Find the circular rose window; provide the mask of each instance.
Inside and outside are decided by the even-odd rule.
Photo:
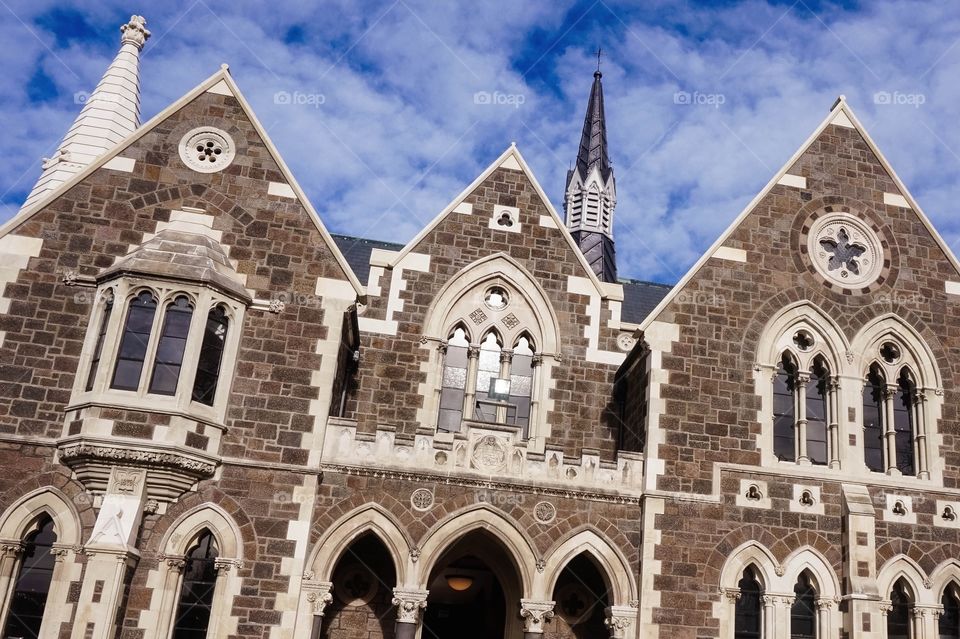
[[[503,288],[499,286],[494,286],[486,290],[484,298],[485,304],[491,309],[497,311],[505,309],[509,303],[509,297],[507,291]]]
[[[216,172],[224,169],[231,163],[235,155],[235,146],[231,137],[224,131],[211,127],[202,127],[189,131],[181,141],[179,148],[180,157],[186,165],[197,172],[206,173]]]
[[[819,273],[831,282],[843,288],[854,289],[866,287],[877,279],[881,272],[884,260],[883,250],[879,238],[869,226],[849,213],[833,213],[818,219],[811,228],[808,237],[808,251],[814,266]]]

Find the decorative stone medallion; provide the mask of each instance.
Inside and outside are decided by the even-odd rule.
[[[418,511],[425,512],[431,509],[434,503],[434,494],[428,489],[425,488],[415,489],[411,495],[410,501],[413,508]]]
[[[874,282],[880,275],[884,264],[884,252],[880,239],[870,226],[850,213],[835,212],[816,219],[807,236],[808,254],[817,272],[830,282],[842,288],[851,289],[865,288]]]
[[[347,606],[356,607],[368,604],[376,594],[378,585],[376,577],[365,566],[355,565],[346,569],[337,581],[333,589],[336,596]]]
[[[223,170],[230,165],[235,156],[236,148],[234,142],[228,133],[214,127],[199,127],[188,132],[183,138],[179,146],[179,153],[182,160],[189,168],[202,173],[211,173]]]
[[[555,507],[551,502],[541,501],[536,504],[534,508],[534,514],[537,521],[542,524],[548,524],[554,521],[557,513]]]
[[[637,341],[633,334],[628,332],[622,332],[617,336],[616,343],[619,349],[626,352],[632,350]]]
[[[473,449],[472,459],[474,467],[481,471],[492,472],[502,469],[506,461],[506,447],[503,441],[492,435],[486,435],[479,440]]]

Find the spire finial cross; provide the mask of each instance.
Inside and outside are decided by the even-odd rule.
[[[597,71],[599,74],[600,70],[602,52],[602,48],[598,48],[596,53],[597,57]]]

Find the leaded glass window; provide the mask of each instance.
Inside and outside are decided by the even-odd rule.
[[[113,297],[112,292],[108,291],[105,299],[100,326],[94,351],[89,369],[87,381],[85,387],[86,392],[92,390],[101,359],[104,342],[113,308]]]
[[[902,580],[898,580],[891,593],[891,609],[887,614],[887,639],[910,639],[910,615],[911,599],[908,590]]]
[[[491,399],[489,393],[492,381],[500,377],[500,363],[502,349],[497,335],[492,330],[485,337],[480,346],[477,372],[476,391],[476,404],[473,416],[480,421],[495,422],[497,417],[497,402]]]
[[[533,361],[534,353],[529,337],[521,336],[514,347],[510,365],[510,394],[507,415],[507,422],[520,427],[526,432],[529,423],[533,376]]]
[[[884,472],[884,422],[883,418],[884,406],[884,390],[885,382],[882,375],[877,367],[872,367],[868,376],[863,393],[863,440],[865,464],[869,470],[877,472]]]
[[[818,358],[814,363],[810,376],[805,388],[807,456],[813,464],[824,465],[828,463],[828,383],[829,373],[822,359]]]
[[[164,395],[175,395],[179,379],[193,312],[193,307],[186,296],[179,296],[167,307],[154,361],[149,392]]]
[[[448,341],[444,358],[438,424],[438,429],[449,432],[456,432],[460,430],[463,414],[465,393],[468,370],[468,351],[469,343],[465,330],[461,327],[457,327]]]
[[[791,620],[790,635],[791,639],[815,639],[817,622],[816,593],[808,574],[804,571],[799,577],[794,588],[795,597],[791,609]]]
[[[215,591],[217,573],[215,563],[218,553],[213,535],[205,529],[199,536],[196,543],[186,554],[179,600],[173,630],[172,639],[206,639]]]
[[[898,391],[894,403],[894,434],[897,468],[904,475],[912,475],[916,473],[914,463],[914,410],[915,386],[908,372],[904,369],[898,381]]]
[[[192,395],[192,400],[208,405],[213,405],[216,393],[224,351],[228,324],[226,314],[222,306],[216,306],[208,314],[203,337]]]
[[[46,602],[50,588],[55,562],[55,558],[51,551],[53,543],[57,540],[53,520],[45,514],[36,523],[32,532],[24,538],[24,548],[9,607],[6,625],[3,634],[3,638],[14,638],[35,639],[40,633]]]
[[[114,389],[135,391],[139,388],[144,362],[150,339],[157,303],[153,295],[148,291],[143,291],[129,303],[127,314],[111,385]]]
[[[762,632],[761,599],[763,594],[763,590],[752,567],[746,568],[738,585],[740,595],[735,604],[735,630],[734,635],[735,639],[760,639]]]
[[[795,461],[796,457],[795,446],[796,402],[795,398],[797,366],[789,355],[785,354],[780,363],[773,384],[774,446],[774,452],[777,458],[782,461]]]

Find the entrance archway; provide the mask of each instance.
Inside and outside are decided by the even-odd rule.
[[[351,633],[360,628],[363,638],[392,639],[395,633],[395,607],[392,603],[393,589],[396,584],[396,572],[393,560],[387,548],[378,536],[371,532],[366,532],[351,543],[339,558],[332,574],[333,598],[323,617],[315,617],[322,624],[318,636],[322,639],[331,639],[335,637],[360,636]]]
[[[596,563],[588,553],[581,553],[572,559],[565,567],[558,577],[553,595],[555,617],[550,623],[553,631],[550,635],[562,639],[588,639],[609,636],[609,631],[605,627],[606,609],[610,604],[611,596],[608,585]]]
[[[522,627],[518,614],[521,595],[521,586],[518,570],[498,539],[483,530],[475,530],[463,536],[443,552],[431,571],[428,583],[428,604],[423,616],[421,639],[493,639],[522,636]]]

